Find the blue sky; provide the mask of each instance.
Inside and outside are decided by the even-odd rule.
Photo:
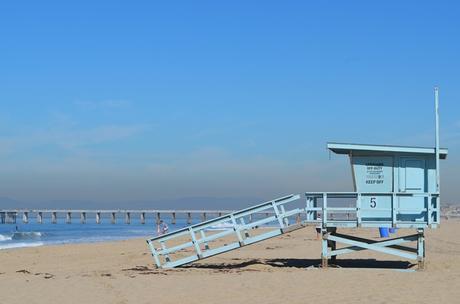
[[[450,149],[449,159],[443,163],[442,177],[444,201],[454,202],[460,194],[456,186],[460,163],[456,152],[460,145],[460,31],[460,6],[454,1],[264,1],[76,1],[72,4],[60,1],[3,1],[0,7],[0,195],[23,201],[82,200],[123,203],[189,197],[251,197],[264,199],[295,192],[331,190],[352,190],[347,158],[334,155],[330,161],[324,143],[335,141],[431,146],[434,142],[433,85],[441,86],[441,143]]]

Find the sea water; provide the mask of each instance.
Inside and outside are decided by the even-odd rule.
[[[156,225],[154,220],[148,221],[144,224],[140,224],[140,220],[132,218],[130,224],[123,223],[121,219],[118,223],[112,225],[108,219],[99,224],[88,218],[86,224],[81,224],[78,219],[74,219],[72,224],[65,224],[62,219],[56,224],[52,224],[49,219],[44,219],[44,223],[40,224],[32,221],[26,225],[18,220],[18,224],[0,224],[0,250],[5,249],[59,244],[76,243],[86,243],[123,240],[133,238],[150,238],[156,236]],[[169,232],[184,227],[188,225],[185,219],[177,219],[176,224],[173,224],[169,221],[165,220],[169,227]]]

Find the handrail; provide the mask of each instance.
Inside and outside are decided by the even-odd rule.
[[[294,225],[289,223],[288,218],[294,216],[299,216],[306,211],[304,208],[297,208],[286,210],[285,205],[300,199],[300,195],[291,195],[269,201],[200,223],[189,226],[163,235],[148,239],[147,242],[154,258],[157,267],[169,268],[181,265],[247,245],[285,233],[286,231],[301,228],[298,222]],[[270,211],[272,216],[246,223],[245,217],[249,217],[260,212],[261,210]],[[229,236],[233,236],[236,241],[228,244],[221,245],[211,248],[210,242]],[[181,252],[187,249],[192,249],[192,254],[184,258],[172,260],[171,254]],[[221,231],[210,234],[209,229],[219,224],[227,224],[231,227]],[[251,234],[254,229],[268,224],[272,224],[269,229],[264,230],[262,234]],[[171,242],[170,246],[167,246],[166,242]]]
[[[270,208],[269,204],[280,202],[284,200],[294,199],[292,198],[299,199],[301,196],[292,194],[284,197],[269,201],[240,210],[215,218],[199,223],[191,225],[187,227],[156,237],[150,239],[151,241],[158,240],[164,238],[182,231],[188,231],[190,227],[191,229],[205,226],[215,224],[220,222],[224,219],[228,218],[232,215],[240,215],[244,214],[244,212],[253,210],[262,207],[266,206],[266,210]],[[261,212],[257,211],[253,213]]]

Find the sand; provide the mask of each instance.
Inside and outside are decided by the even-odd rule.
[[[319,269],[320,242],[315,239],[314,228],[302,229],[283,236],[204,260],[188,267],[170,270],[158,270],[154,268],[150,254],[143,239],[106,243],[62,245],[0,251],[0,304],[19,303],[209,303],[330,303],[334,301],[346,303],[460,303],[460,221],[447,220],[442,223],[441,229],[427,231],[427,261],[425,271],[405,272],[384,268],[389,267],[406,269],[410,264],[395,257],[364,251],[339,258],[340,268]],[[365,237],[375,235],[376,230],[348,231]],[[398,231],[400,235],[411,231]]]

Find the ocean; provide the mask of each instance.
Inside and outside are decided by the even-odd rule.
[[[108,221],[104,221],[100,224],[96,224],[95,221],[88,218],[87,223],[82,225],[77,218],[70,224],[63,223],[51,224],[49,220],[41,224],[33,222],[26,224],[19,221],[17,224],[0,224],[0,250],[5,249],[50,245],[74,243],[86,243],[101,242],[130,239],[133,238],[148,238],[156,236],[156,225],[153,220],[142,225],[139,220],[131,219],[131,224],[120,223],[112,224]],[[169,227],[169,231],[171,231],[187,226],[186,220],[178,218],[175,225],[165,220]]]

